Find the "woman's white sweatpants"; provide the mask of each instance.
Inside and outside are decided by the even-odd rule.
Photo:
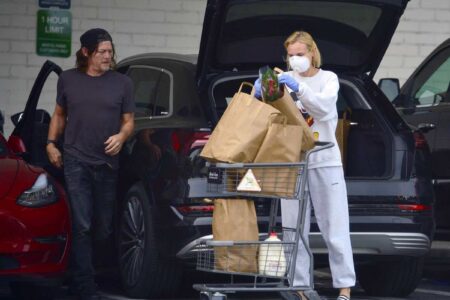
[[[304,232],[304,236],[307,243],[310,230],[311,204],[313,204],[316,219],[320,230],[328,248],[330,269],[332,274],[333,284],[333,288],[340,288],[351,287],[355,285],[355,275],[352,251],[349,232],[349,218],[347,193],[343,171],[342,167],[323,167],[308,170],[308,187],[310,195],[311,202],[309,201],[307,206]],[[300,239],[298,250],[297,259],[295,265],[294,286],[309,286],[310,282],[310,263],[309,256]],[[299,201],[291,200],[281,200],[282,223],[283,227],[296,228],[297,223],[298,209]]]

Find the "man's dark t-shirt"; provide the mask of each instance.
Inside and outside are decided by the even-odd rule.
[[[133,84],[129,77],[114,71],[108,71],[102,75],[97,77],[90,76],[76,69],[70,69],[62,73],[59,78],[57,88],[57,103],[65,109],[67,117],[64,140],[64,152],[69,154],[86,163],[95,165],[108,164],[114,169],[118,169],[118,155],[112,156],[105,154],[106,140],[111,136],[119,133],[121,125],[121,114],[134,112],[133,91]]]

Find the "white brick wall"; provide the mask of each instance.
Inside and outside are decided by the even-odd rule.
[[[75,62],[74,55],[79,47],[79,36],[86,30],[93,27],[103,27],[111,33],[115,44],[118,60],[139,53],[156,51],[161,52],[196,53],[198,49],[206,0],[71,0],[72,26],[72,54],[68,59],[37,56],[35,52],[36,42],[36,18],[38,7],[38,0],[0,0],[0,110],[5,114],[5,133],[7,137],[13,128],[9,120],[11,115],[23,109],[35,78],[39,71],[40,67],[46,59],[50,59],[65,69],[73,67]],[[54,105],[56,80],[54,79],[45,85],[40,106],[52,113]]]
[[[104,27],[112,34],[119,59],[138,53],[156,51],[187,53],[196,53],[198,49],[206,0],[71,0],[72,22],[72,55],[68,59],[40,57],[35,54],[37,0],[0,0],[0,109],[6,116],[5,132],[8,136],[12,129],[9,119],[12,114],[23,109],[30,90],[40,67],[46,59],[50,59],[66,69],[74,66],[74,54],[79,47],[79,36],[87,29],[94,27]],[[384,77],[398,77],[402,83],[419,63],[441,42],[450,36],[450,0],[411,0],[378,71],[374,80]],[[41,106],[51,112],[54,104],[56,79],[54,78],[45,85]]]
[[[394,77],[399,78],[400,83],[404,83],[411,73],[426,56],[438,45],[445,40],[450,37],[450,0],[411,0],[408,4],[406,10],[401,19],[390,45],[375,77],[376,83],[380,78],[387,77]]]

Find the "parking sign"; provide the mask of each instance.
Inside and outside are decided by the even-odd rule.
[[[69,57],[71,53],[71,14],[69,11],[57,10],[38,10],[37,19],[37,28],[36,51],[38,55],[43,56],[65,57]]]

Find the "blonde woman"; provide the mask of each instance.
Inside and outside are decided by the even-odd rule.
[[[338,118],[336,104],[338,96],[339,82],[335,73],[320,69],[321,63],[321,56],[318,48],[310,33],[299,31],[291,34],[286,40],[284,44],[287,54],[288,65],[289,71],[279,76],[279,81],[287,86],[289,90],[296,93],[298,100],[296,104],[302,111],[308,113],[312,119],[309,123],[316,138],[321,141],[329,141],[335,143],[334,147],[312,154],[310,158],[308,182],[308,189],[318,225],[328,248],[330,265],[333,281],[333,287],[339,289],[338,300],[350,300],[350,288],[355,285],[355,275],[349,229],[349,219],[346,184],[344,178],[341,156],[335,135]],[[308,286],[310,282],[309,268],[310,264],[309,256],[300,241],[295,268],[294,286]],[[298,201],[281,200],[283,227],[295,227],[297,223]],[[310,203],[308,203],[304,232],[305,241],[308,241],[310,226]],[[289,299],[307,299],[302,291],[291,293],[282,293],[283,297]],[[260,94],[260,83],[256,82],[256,94]]]

